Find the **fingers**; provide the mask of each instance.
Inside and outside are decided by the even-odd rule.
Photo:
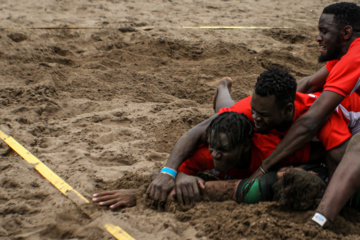
[[[109,195],[111,194],[105,194],[107,195],[103,194],[99,195],[101,194],[97,195],[97,197],[93,197],[92,201],[94,202],[98,202],[105,201],[111,199],[115,198],[114,197],[114,195],[113,194]],[[95,196],[95,195],[96,194],[92,195]]]
[[[118,190],[106,192],[104,192],[100,194],[95,194],[94,193],[92,201],[97,203],[101,206],[109,206],[110,209],[115,209],[121,207],[131,207],[136,205],[136,195],[133,193],[136,193],[136,188],[135,191],[133,189],[131,190]]]
[[[188,190],[188,194],[187,199],[185,197],[185,203],[187,204],[191,204],[189,203],[195,202],[195,195],[194,190],[192,186],[188,186],[190,187],[186,190]]]
[[[154,200],[154,201],[158,201],[160,199],[161,191],[161,187],[159,186],[158,185],[155,189],[154,198],[153,196]]]
[[[170,193],[169,196],[173,198],[177,197],[176,196],[176,193],[174,188]]]
[[[183,199],[183,195],[180,187],[176,186],[176,196],[178,203],[178,204],[182,205],[184,204]]]
[[[117,200],[117,199],[109,199],[111,200],[103,201],[99,202],[99,205],[102,206],[107,206],[115,204],[119,202],[122,202]]]
[[[108,195],[112,195],[116,193],[118,191],[115,190],[113,191],[109,191],[97,193],[93,194],[94,199],[95,198]]]
[[[111,205],[109,208],[111,209],[115,209],[121,207],[132,207],[136,205],[136,201],[120,201],[116,202],[117,203]]]
[[[114,204],[108,207],[113,210],[121,207],[129,207],[127,206],[126,205],[126,204],[122,202],[118,202]]]
[[[186,187],[182,186],[177,189],[176,194],[178,201],[179,204],[182,205],[187,205],[189,204],[191,200],[190,199],[190,193],[193,197],[193,191],[191,187]]]
[[[166,192],[164,191],[161,192],[160,203],[165,203],[167,200],[168,194],[167,190]]]
[[[169,192],[173,189],[175,182],[174,178],[165,174],[160,174],[150,185],[147,191],[149,197],[154,200],[155,203],[159,202],[158,201],[162,202],[166,202]]]
[[[201,200],[199,188],[197,183],[195,182],[192,187],[193,191],[193,195],[194,197],[192,201],[194,201],[194,200],[198,202]]]
[[[179,174],[176,183],[176,197],[178,201],[178,204],[185,205],[201,200],[201,196],[200,191],[198,184],[198,183],[204,187],[205,183],[202,179],[193,177],[194,176],[189,176],[185,174],[181,174],[180,176]]]
[[[203,190],[205,189],[205,181],[202,179],[198,179],[198,181],[197,182],[199,187]]]
[[[148,195],[149,198],[154,199],[155,190],[155,186],[154,188],[153,184],[151,184],[148,189],[147,191]]]

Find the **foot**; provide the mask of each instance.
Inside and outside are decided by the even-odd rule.
[[[216,109],[216,103],[219,92],[221,90],[228,89],[226,90],[230,93],[233,82],[233,80],[229,77],[224,77],[220,82],[217,88],[214,96],[212,102],[214,111],[217,112]]]

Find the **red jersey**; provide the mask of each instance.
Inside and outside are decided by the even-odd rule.
[[[333,68],[338,62],[340,60],[331,60],[330,62],[329,60],[326,64],[327,71],[330,73]]]
[[[356,134],[356,133],[360,132],[360,97],[355,93],[353,93],[346,97],[342,102],[342,103],[337,106],[335,110],[344,116],[344,118],[352,135]]]
[[[323,91],[331,91],[339,94],[345,97],[358,90],[360,85],[360,38],[356,38],[351,44],[349,48],[347,53],[338,61],[329,61],[326,66],[328,71],[330,72],[326,80],[326,82],[323,88]]]
[[[347,126],[347,121],[345,121],[344,116],[341,112],[334,112],[330,118],[316,135],[317,137],[322,143],[327,150],[329,150],[340,145],[352,136]],[[293,122],[301,116],[305,114],[313,103],[321,93],[305,94],[297,92],[294,103],[294,111]],[[219,110],[219,114],[228,111],[232,111],[240,113],[243,113],[254,123],[251,112],[251,107],[250,102],[252,97],[250,96],[239,101],[229,108],[223,108]],[[277,136],[281,138],[286,135],[287,131],[281,132],[274,129],[269,133]]]
[[[323,90],[333,91],[344,96],[345,98],[342,102],[336,109],[337,112],[341,111],[345,118],[348,124],[349,129],[353,135],[360,132],[360,87],[360,38],[356,38],[352,43],[349,48],[348,52],[339,60],[334,60],[327,62],[326,67],[330,74],[327,78]]]
[[[252,173],[256,171],[262,164],[262,161],[268,157],[273,151],[276,147],[281,139],[274,135],[270,134],[261,134],[255,133],[251,140],[252,140],[251,149],[251,162],[249,168],[245,169],[233,169],[225,173],[222,173],[216,170],[215,171],[213,160],[207,145],[201,145],[197,151],[188,159],[182,163],[178,170],[186,174],[190,175],[194,175],[198,172],[207,172],[214,176],[218,177],[220,179],[242,179],[250,177]],[[280,163],[281,166],[286,166],[294,164],[307,163],[309,158],[310,152],[310,144],[307,144],[303,149],[290,156]]]

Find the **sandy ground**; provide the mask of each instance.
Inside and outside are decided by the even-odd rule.
[[[89,200],[94,192],[119,188],[139,187],[149,182],[149,175],[159,170],[165,162],[175,142],[186,130],[213,114],[211,102],[216,87],[221,77],[230,76],[235,80],[232,93],[233,99],[240,99],[250,94],[258,74],[268,67],[280,66],[288,70],[298,79],[312,74],[322,66],[317,63],[318,48],[315,39],[317,32],[317,21],[323,7],[334,1],[322,0],[283,1],[273,0],[186,0],[182,1],[166,0],[62,0],[0,0],[0,90],[0,130],[13,137]],[[89,206],[97,217],[90,219],[73,203],[56,189],[1,140],[0,145],[0,239],[114,239],[103,227],[104,223],[112,222],[137,239],[360,239],[360,213],[347,208],[336,220],[334,230],[320,230],[307,221],[314,212],[283,212],[273,202],[253,205],[239,205],[233,202],[201,202],[192,208],[180,209],[174,207],[162,212],[149,208],[142,197],[135,208],[111,211],[93,204]],[[181,26],[233,26],[288,27],[272,29],[235,29],[229,30],[185,29]],[[30,29],[34,27],[59,27],[63,26],[80,27],[80,29]]]

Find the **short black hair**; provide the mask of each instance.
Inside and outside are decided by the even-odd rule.
[[[206,131],[209,142],[208,142],[211,147],[214,143],[215,139],[221,142],[220,133],[225,133],[229,139],[230,147],[233,148],[240,144],[245,142],[250,141],[253,133],[253,127],[252,123],[243,113],[231,112],[224,112],[216,117],[216,118],[212,120]]]
[[[275,100],[279,107],[283,107],[289,103],[294,103],[296,92],[297,85],[296,80],[291,74],[284,70],[279,68],[274,67],[267,70],[260,74],[255,85],[255,93],[262,97],[267,97],[275,94]]]
[[[333,14],[335,22],[337,23],[339,28],[342,28],[348,25],[352,26],[352,28],[356,31],[360,31],[360,6],[354,3],[348,2],[342,2],[338,3],[332,4],[324,8],[323,12],[321,13],[326,14]]]

